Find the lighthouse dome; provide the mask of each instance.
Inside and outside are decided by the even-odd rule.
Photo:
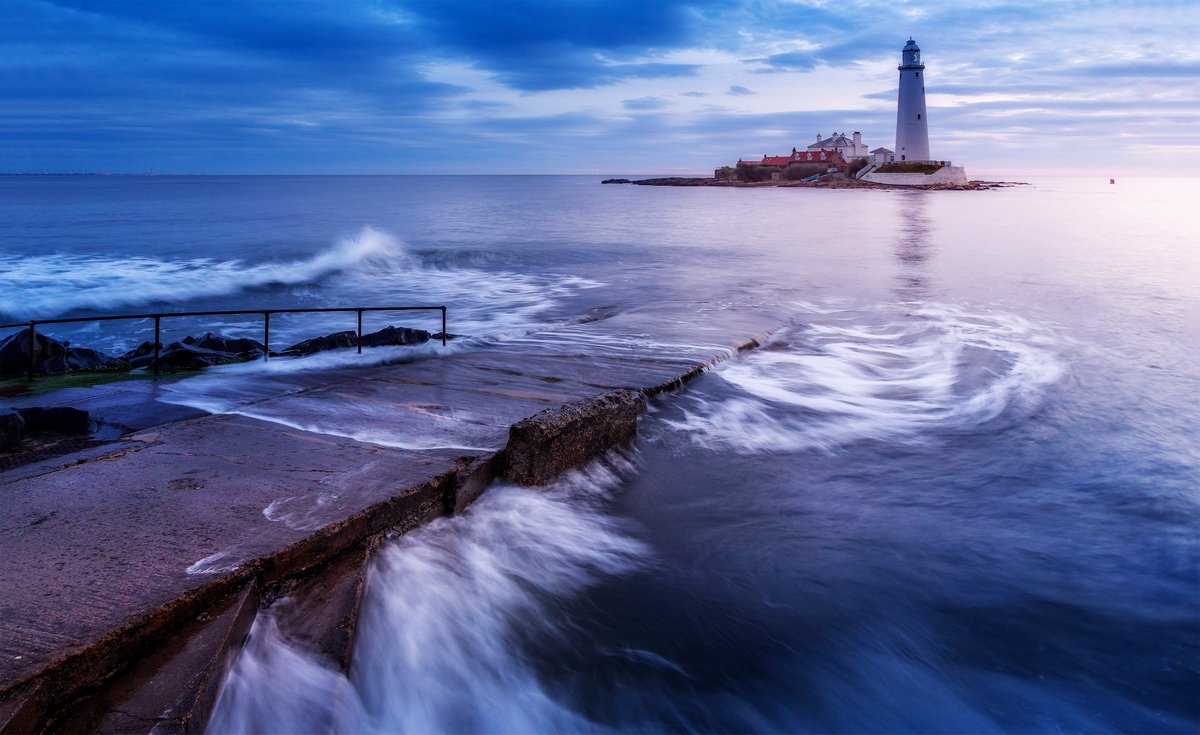
[[[920,56],[920,50],[916,42],[910,37],[906,44],[902,50],[902,61],[900,69],[920,69],[924,68],[921,63]]]

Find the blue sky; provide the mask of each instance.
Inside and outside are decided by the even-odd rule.
[[[862,131],[867,145],[893,147],[898,52],[910,35],[920,43],[926,68],[932,154],[968,165],[968,173],[1195,173],[1200,156],[1200,3],[1093,1],[827,2],[823,0],[406,0],[184,1],[0,0],[6,16],[0,32],[0,171],[207,173],[705,173],[722,164],[806,145],[822,133]]]

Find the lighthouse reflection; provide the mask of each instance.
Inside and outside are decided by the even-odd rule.
[[[928,215],[929,192],[913,191],[900,195],[900,210],[895,230],[896,238],[892,257],[897,266],[895,294],[900,302],[916,302],[928,299],[930,295],[930,280],[927,264],[935,254],[931,241],[932,222]]]

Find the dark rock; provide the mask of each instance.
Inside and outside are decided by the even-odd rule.
[[[630,183],[637,185],[664,186],[709,186],[717,183],[717,179],[705,178],[673,177],[666,177],[664,178],[654,178],[631,181]]]
[[[70,347],[69,342],[61,342],[45,335],[35,332],[34,355],[34,372],[41,375],[79,370],[105,369],[110,367],[110,358],[94,350]],[[26,373],[29,365],[29,329],[26,328],[0,341],[0,375],[13,376]]]
[[[614,178],[610,179],[606,179],[601,182],[603,184],[628,184],[632,182],[628,179],[624,178]]]
[[[283,350],[280,354],[302,356],[329,350],[357,347],[357,332],[348,330],[299,342]]]
[[[53,407],[51,408],[23,408],[17,409],[24,421],[26,433],[49,432],[64,434],[85,434],[91,432],[90,417],[87,411],[71,407]]]
[[[230,353],[244,360],[254,359],[263,355],[266,347],[261,343],[249,338],[227,338],[210,332],[198,339],[190,336],[182,340],[182,344],[218,352]]]
[[[356,331],[347,330],[303,341],[286,348],[279,355],[302,356],[335,349],[358,348],[358,339]],[[374,347],[396,345],[412,345],[426,342],[435,336],[424,330],[389,326],[379,331],[362,335],[362,347]],[[438,334],[437,339],[442,337]]]
[[[402,327],[389,326],[384,329],[373,333],[363,335],[362,342],[364,347],[371,347],[395,345],[410,345],[423,343],[431,340],[431,334],[425,330],[413,329]]]
[[[636,420],[644,405],[642,393],[625,390],[619,390],[582,401],[543,411],[510,427],[509,439],[504,451],[504,476],[511,481],[527,485],[544,485],[566,470],[580,465],[631,438],[636,432]]]
[[[210,332],[199,338],[189,336],[160,350],[159,363],[161,369],[197,369],[210,366],[254,359],[262,356],[265,350],[263,344],[251,339],[221,337]],[[147,341],[111,362],[123,361],[131,368],[151,367],[154,362],[155,343]]]
[[[194,344],[185,344],[181,342],[174,342],[160,352],[159,359],[160,369],[198,369],[211,366],[238,362],[242,360],[238,355],[199,347]],[[130,365],[134,367],[153,366],[153,353],[130,361]]]
[[[133,350],[127,352],[115,359],[129,362],[148,355],[152,356],[156,345],[157,344],[146,341]]]
[[[25,421],[20,413],[12,409],[0,408],[0,451],[6,451],[16,446],[22,440],[25,430]]]

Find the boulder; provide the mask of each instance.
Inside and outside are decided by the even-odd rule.
[[[356,331],[347,330],[303,341],[286,348],[280,355],[302,356],[335,349],[357,348],[358,342]],[[362,347],[374,347],[398,345],[412,345],[427,342],[434,336],[424,330],[393,326],[389,326],[381,330],[362,335]],[[440,334],[436,337],[440,339]]]
[[[424,343],[430,340],[431,334],[425,330],[413,329],[402,327],[389,326],[377,332],[362,335],[362,343],[364,347],[372,347],[394,345],[408,345]]]
[[[252,339],[223,337],[210,332],[199,338],[189,336],[160,349],[159,364],[162,369],[197,369],[210,366],[254,359],[262,356],[265,350],[262,344]],[[113,362],[121,361],[133,368],[152,367],[154,360],[155,343],[146,341],[136,348],[113,360]]]
[[[40,333],[35,333],[34,352],[34,372],[41,375],[81,370],[110,369],[118,366],[107,356],[92,349],[71,347],[69,342],[61,342]],[[29,363],[29,329],[27,328],[0,340],[0,375],[13,376],[26,373]]]
[[[229,338],[209,332],[199,339],[190,336],[182,340],[182,344],[197,347],[208,350],[232,354],[243,360],[250,360],[263,355],[265,351],[265,346],[255,340],[247,338]]]
[[[159,365],[161,369],[198,369],[206,367],[242,361],[242,358],[235,354],[202,348],[194,344],[186,344],[182,342],[173,342],[159,352]],[[151,367],[154,361],[152,348],[150,354],[129,360],[130,367]]]
[[[16,446],[23,439],[25,428],[25,423],[21,414],[14,410],[0,407],[0,451],[6,451]]]
[[[17,410],[24,422],[25,433],[49,432],[63,434],[87,434],[91,430],[89,413],[81,409],[70,407],[34,408],[21,408]]]
[[[296,356],[302,356],[335,349],[352,348],[357,346],[357,333],[351,330],[348,330],[299,342],[283,350],[280,354]]]
[[[125,353],[116,359],[130,362],[138,358],[147,356],[148,355],[152,356],[156,345],[157,344],[146,341],[136,348]]]

